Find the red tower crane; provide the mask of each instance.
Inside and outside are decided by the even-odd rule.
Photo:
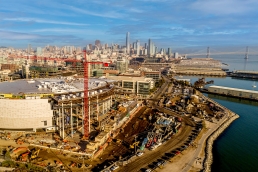
[[[84,69],[84,139],[88,139],[89,138],[90,130],[89,111],[89,105],[88,88],[88,65],[91,64],[103,64],[103,62],[90,62],[87,60],[86,51],[87,50],[82,51],[84,52],[84,59],[83,63]]]

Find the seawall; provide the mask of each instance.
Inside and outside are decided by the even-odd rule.
[[[213,144],[214,142],[219,136],[232,122],[238,118],[239,118],[239,115],[236,114],[228,110],[228,116],[226,120],[216,130],[210,135],[206,141],[205,154],[204,164],[204,168],[203,171],[206,172],[210,172],[211,170],[211,166],[213,162],[213,153],[212,155]]]
[[[197,91],[200,97],[201,97],[211,102],[217,106],[220,107],[226,111],[227,118],[224,121],[207,139],[205,145],[205,157],[203,163],[203,171],[206,172],[211,172],[211,166],[213,162],[213,153],[212,155],[213,144],[214,142],[220,135],[232,122],[238,118],[239,118],[239,115],[238,115],[227,108],[223,106],[215,101],[205,96],[199,91]]]

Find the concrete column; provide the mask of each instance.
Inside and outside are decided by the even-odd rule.
[[[99,108],[98,95],[97,96],[97,121],[99,121]]]
[[[79,116],[78,111],[78,107],[76,107],[76,111],[77,119],[77,131],[78,129],[78,124]]]
[[[72,101],[71,103],[70,116],[71,119],[70,120],[71,125],[70,123],[71,126],[71,136],[73,139],[73,122],[72,109]]]
[[[102,113],[104,116],[104,102],[102,102]]]
[[[64,140],[64,111],[63,102],[62,105],[62,137]]]
[[[82,133],[84,136],[84,102],[82,102]]]
[[[61,136],[61,127],[62,129],[61,124],[62,126],[61,119],[61,111],[59,105],[58,107],[58,119],[59,123],[58,121],[59,132],[60,138]]]

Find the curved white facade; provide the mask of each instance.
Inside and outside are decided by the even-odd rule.
[[[48,103],[48,99],[0,99],[0,128],[9,129],[31,129],[44,128],[52,126],[53,109],[52,111],[50,103]]]

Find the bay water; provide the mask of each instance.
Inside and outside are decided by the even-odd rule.
[[[213,152],[213,156],[214,160],[212,166],[212,171],[217,172],[253,172],[258,171],[258,102],[251,101],[247,100],[243,100],[236,98],[232,98],[210,94],[206,94],[206,95],[239,115],[240,117],[231,124],[217,139],[214,143]],[[258,71],[258,56],[249,56],[249,60],[245,60],[243,56],[238,55],[234,56],[216,56],[212,58],[220,60],[224,63],[228,64],[229,70],[241,70]],[[251,80],[236,79],[229,77],[222,78],[216,77],[206,77],[205,80],[207,81],[214,80],[214,85],[245,89],[258,91],[258,87],[254,88],[252,86],[255,81]],[[190,78],[192,83],[199,78],[195,76],[184,76],[184,78]]]

